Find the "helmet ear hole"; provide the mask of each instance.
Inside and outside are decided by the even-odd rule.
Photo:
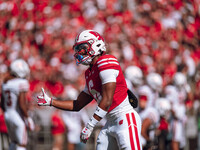
[[[99,54],[103,54],[103,51],[101,50],[99,50]]]
[[[90,51],[89,54],[92,55],[94,54],[94,51]]]

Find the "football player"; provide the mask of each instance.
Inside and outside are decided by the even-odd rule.
[[[139,93],[138,91],[139,101],[139,114],[142,120],[142,127],[141,131],[142,137],[141,139],[143,148],[145,150],[150,149],[156,145],[158,143],[155,143],[156,139],[155,138],[155,133],[157,126],[157,125],[159,121],[159,114],[156,108],[152,106],[149,106],[149,101],[151,100],[151,96],[150,95],[152,94],[150,88],[149,91],[146,85],[144,88],[140,88]]]
[[[162,85],[163,81],[161,76],[158,73],[152,72],[146,76],[146,84],[143,85],[138,88],[139,106],[139,114],[142,119],[142,132],[141,130],[142,136],[142,141],[143,149],[149,149],[156,146],[157,145],[155,137],[156,125],[157,125],[159,121],[159,117],[160,117],[158,112],[155,108],[156,101],[159,97],[159,93],[160,93],[162,89]]]
[[[156,102],[155,108],[157,109],[159,116],[160,117],[158,125],[157,124],[156,134],[158,145],[158,150],[166,150],[171,149],[171,131],[169,133],[171,117],[171,105],[169,100],[165,97],[161,97],[157,99]]]
[[[191,100],[193,99],[192,97],[191,88],[189,84],[187,83],[187,79],[185,75],[183,73],[179,72],[178,72],[174,74],[173,80],[173,84],[170,85],[170,84],[165,87],[164,92],[164,93],[169,100],[170,100],[173,110],[173,121],[171,121],[171,128],[173,136],[172,141],[172,147],[173,149],[180,148],[180,149],[185,147],[186,143],[185,128],[186,120],[187,122],[186,107],[185,103],[187,100]]]
[[[29,89],[29,83],[27,79],[25,79],[29,74],[30,72],[28,64],[23,60],[22,59],[18,59],[14,61],[13,61],[10,66],[9,74],[5,79],[2,85],[2,107],[5,113],[5,120],[11,142],[9,150],[25,150],[27,145],[27,130],[26,126],[28,129],[33,130],[34,129],[34,125],[33,121],[28,115],[28,109],[27,104],[26,95]]]
[[[150,107],[154,107],[156,102],[156,99],[159,98],[161,91],[162,93],[163,84],[163,80],[161,76],[158,73],[153,72],[149,73],[146,77],[146,83],[148,84],[145,84],[139,87],[138,92],[141,98],[142,95],[142,97],[147,99],[147,107],[145,108]]]
[[[171,149],[174,150],[178,150],[176,149],[183,150],[185,148],[186,144],[185,126],[184,119],[186,119],[186,111],[184,105],[181,105],[176,103],[172,105],[172,116],[173,116],[171,120],[170,121],[170,129],[169,129],[171,133]]]
[[[138,92],[139,86],[140,88],[143,84],[143,73],[141,69],[139,67],[135,66],[128,66],[125,70],[125,77],[128,89],[129,101],[134,108],[136,108],[136,111],[139,111],[137,110],[138,108]],[[131,92],[134,92],[129,94],[129,92],[133,91]],[[131,95],[133,96],[130,96]]]
[[[75,54],[76,63],[79,64],[88,65],[89,67],[85,72],[85,76],[86,84],[85,89],[81,92],[76,100],[68,100],[64,101],[56,100],[50,97],[45,93],[44,89],[42,89],[42,95],[38,95],[38,105],[49,106],[53,106],[61,109],[74,111],[78,111],[80,110],[94,99],[95,99],[98,105],[97,106],[95,112],[81,132],[81,141],[86,143],[92,132],[94,128],[100,120],[106,116],[107,121],[105,125],[102,129],[97,139],[97,150],[112,149],[122,149],[131,150],[135,149],[140,150],[142,149],[140,140],[141,124],[141,120],[138,114],[130,104],[128,99],[127,88],[126,82],[119,63],[117,59],[114,56],[105,54],[106,50],[105,44],[104,40],[100,34],[93,30],[86,30],[78,34],[75,40],[75,43],[73,47]]]

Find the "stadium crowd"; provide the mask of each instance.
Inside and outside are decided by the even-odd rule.
[[[68,96],[67,91],[70,85],[79,91],[83,89],[85,84],[83,79],[84,75],[85,67],[81,65],[76,65],[74,58],[74,53],[72,47],[74,43],[75,36],[84,29],[93,29],[100,33],[104,38],[107,44],[107,51],[118,59],[124,72],[128,66],[138,66],[143,72],[143,79],[145,80],[147,75],[151,72],[156,72],[161,76],[163,81],[162,86],[164,90],[167,85],[172,84],[174,75],[178,72],[182,73],[186,76],[188,85],[191,87],[191,93],[184,101],[188,118],[192,115],[196,119],[190,126],[199,133],[185,135],[187,139],[193,139],[196,144],[198,138],[200,139],[200,60],[200,0],[194,0],[189,1],[185,0],[94,0],[29,0],[0,0],[0,83],[2,83],[4,77],[7,73],[8,67],[12,61],[18,58],[22,58],[28,62],[31,72],[29,79],[30,83],[30,90],[28,99],[31,104],[31,110],[44,108],[37,108],[35,95],[39,93],[42,87],[49,89],[49,93],[54,96],[63,99]],[[191,143],[188,149],[196,150],[192,146],[196,145]],[[198,149],[200,149],[200,140],[199,143]],[[187,130],[191,129],[188,126]]]

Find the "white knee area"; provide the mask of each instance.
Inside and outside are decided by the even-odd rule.
[[[104,131],[100,131],[99,135],[98,136],[97,141],[96,150],[103,150],[108,148],[108,138],[106,134],[104,133],[102,132]]]

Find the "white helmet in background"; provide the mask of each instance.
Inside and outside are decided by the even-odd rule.
[[[153,90],[157,91],[161,91],[162,90],[163,80],[161,76],[162,75],[160,75],[157,73],[149,73],[146,78],[147,82],[147,83]]]
[[[135,66],[130,66],[126,68],[125,73],[125,77],[129,80],[135,85],[139,85],[143,84],[143,73],[141,69],[139,67]]]
[[[182,87],[186,84],[187,80],[185,75],[183,73],[179,72],[175,74],[173,80],[174,80],[174,84],[178,87]]]
[[[75,57],[77,65],[78,64],[89,65],[94,57],[94,56],[98,55],[105,51],[106,51],[106,49],[105,45],[104,40],[101,35],[97,32],[93,30],[85,30],[78,34],[75,40],[75,42],[73,48],[75,52],[74,58]]]
[[[26,77],[30,74],[30,70],[28,64],[22,59],[18,59],[16,60],[15,60],[11,63],[10,68],[11,73],[16,76],[21,78],[25,78]]]
[[[157,99],[156,100],[156,108],[158,111],[160,115],[161,116],[167,118],[169,117],[171,110],[171,106],[170,102],[167,98],[161,97]]]

